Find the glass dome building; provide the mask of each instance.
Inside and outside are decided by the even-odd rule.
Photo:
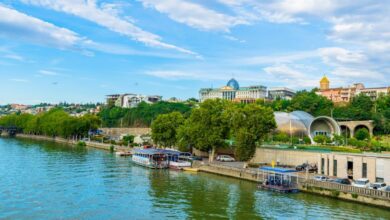
[[[235,90],[239,90],[240,86],[239,88],[239,83],[233,78],[229,80],[227,84],[227,86],[228,86],[234,89]]]
[[[313,138],[317,135],[325,135],[331,137],[335,134],[340,135],[341,132],[339,124],[332,118],[325,116],[321,116],[316,118],[309,114],[305,112],[301,111],[294,111],[289,113],[283,112],[274,112],[275,119],[277,126],[277,131],[292,135],[298,137],[303,137],[308,136],[311,140],[313,144],[314,142]]]

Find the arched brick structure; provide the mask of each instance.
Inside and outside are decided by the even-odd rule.
[[[371,136],[373,135],[374,125],[373,121],[371,120],[368,120],[364,121],[338,121],[338,123],[340,126],[340,127],[344,126],[348,128],[350,132],[350,136],[353,138],[357,128],[362,127],[366,127],[368,130]]]

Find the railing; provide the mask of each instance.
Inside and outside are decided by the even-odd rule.
[[[359,195],[368,196],[377,198],[386,199],[390,200],[390,192],[379,190],[364,188],[357,187],[350,185],[345,185],[337,183],[329,182],[324,182],[311,179],[307,180],[303,178],[299,178],[299,184],[307,186],[318,187],[331,190],[336,190],[341,192],[345,192]]]
[[[379,190],[364,188],[357,187],[350,185],[345,185],[337,183],[331,182],[319,181],[312,179],[307,179],[303,177],[297,177],[297,181],[298,185],[303,186],[319,187],[320,188],[332,190],[338,190],[336,191],[360,195],[383,199],[390,200],[390,192]],[[253,170],[217,164],[211,163],[210,162],[209,166],[222,169],[234,171],[240,173],[240,178],[242,174],[249,174],[253,180],[260,182],[264,181],[263,177],[265,173],[260,170]]]

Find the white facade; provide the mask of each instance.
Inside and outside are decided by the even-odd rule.
[[[218,99],[216,98],[223,99],[232,101],[251,100],[262,99],[267,97],[267,91],[265,86],[257,85],[259,86],[239,87],[238,81],[231,79],[227,84],[227,85],[220,88],[215,89],[211,88],[204,88],[199,91],[200,103],[208,99]]]
[[[116,106],[126,108],[133,108],[138,106],[140,104],[138,103],[145,102],[151,104],[151,103],[155,103],[159,101],[161,101],[162,97],[160,96],[150,96],[138,94],[124,94],[119,96],[115,103]]]

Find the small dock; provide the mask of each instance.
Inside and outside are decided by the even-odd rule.
[[[258,188],[267,190],[275,192],[284,193],[298,193],[299,191],[299,189],[294,187],[274,186],[276,185],[266,185],[260,184],[258,187]]]

